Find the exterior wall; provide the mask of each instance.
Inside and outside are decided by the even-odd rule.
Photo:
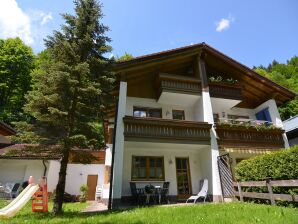
[[[8,138],[0,134],[0,143],[6,144],[10,144],[11,142]]]
[[[177,195],[176,168],[175,159],[176,157],[189,158],[190,169],[192,189],[192,194],[197,194],[199,191],[199,180],[207,177],[206,173],[202,172],[205,168],[204,153],[210,150],[210,146],[187,145],[183,144],[154,143],[153,143],[133,143],[129,144],[126,144],[125,148],[124,159],[123,173],[122,192],[122,196],[131,196],[130,188],[132,163],[132,156],[159,156],[164,157],[164,161],[165,181],[170,181],[169,195]],[[143,187],[148,184],[157,185],[162,186],[162,182],[156,181],[137,181],[137,187]]]
[[[157,108],[161,108],[162,110],[162,118],[167,119],[172,119],[172,110],[184,110],[185,114],[185,120],[197,120],[194,116],[194,108],[193,106],[189,107],[185,107],[177,105],[170,105],[162,104],[158,103],[155,99],[141,98],[131,97],[127,97],[126,106],[126,110],[125,115],[132,116],[133,116],[133,107],[135,106],[148,107]]]
[[[79,189],[81,185],[86,184],[87,184],[87,179],[88,175],[98,175],[98,180],[97,184],[98,186],[102,186],[103,185],[104,175],[104,165],[102,164],[68,164],[67,171],[65,191],[66,192],[73,195],[80,195],[80,191]],[[56,186],[58,182],[58,176],[60,168],[60,162],[52,160],[49,165],[47,176],[48,180],[48,190],[49,192],[53,192],[56,188]]]
[[[298,145],[298,137],[290,139],[289,138],[289,143],[290,147],[297,145]]]
[[[5,159],[1,159],[0,162],[0,183],[14,182],[21,183],[29,179],[30,176],[34,176],[35,182],[38,182],[43,175],[44,169],[44,167],[41,160],[21,160]]]

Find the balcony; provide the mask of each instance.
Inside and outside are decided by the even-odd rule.
[[[125,141],[133,141],[156,142],[179,143],[191,144],[195,144],[210,145],[210,131],[211,125],[207,123],[203,122],[199,122],[179,120],[175,120],[155,118],[144,118],[127,116],[123,118],[124,124],[124,131]]]
[[[236,84],[218,83],[209,83],[209,88],[210,96],[216,98],[220,98],[227,99],[243,101],[243,87],[240,85]]]
[[[156,81],[157,87],[157,97],[159,103],[168,104],[179,104],[183,106],[187,106],[192,104],[198,99],[201,94],[201,87],[200,80],[191,77],[175,75],[165,74],[164,73],[159,75]]]
[[[284,148],[284,141],[282,135],[285,131],[280,128],[276,127],[272,124],[268,124],[268,122],[247,120],[248,121],[239,121],[240,119],[237,120],[221,122],[216,125],[216,132],[218,136],[218,142],[220,148],[250,148],[248,147],[275,149]]]

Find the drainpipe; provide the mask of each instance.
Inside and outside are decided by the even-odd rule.
[[[117,99],[115,113],[115,117],[113,133],[113,139],[112,156],[111,166],[110,181],[109,197],[108,204],[108,210],[111,210],[112,208],[112,199],[113,181],[114,163],[115,146],[116,140],[116,135],[117,123],[118,111],[118,107],[119,99]]]
[[[45,159],[42,159],[42,162],[44,166],[44,172],[43,176],[45,177],[46,176],[47,168],[46,164],[45,163]]]

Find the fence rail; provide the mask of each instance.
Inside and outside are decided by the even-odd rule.
[[[237,187],[238,191],[235,191],[235,196],[239,197],[242,202],[244,197],[245,198],[249,198],[266,199],[270,200],[272,205],[276,204],[275,200],[281,200],[293,202],[298,202],[298,195],[284,194],[274,194],[272,190],[272,187],[298,187],[298,180],[268,180],[264,181],[257,181],[237,182],[233,182],[234,187]],[[242,187],[267,187],[268,191],[268,193],[247,192],[243,191],[242,192]]]

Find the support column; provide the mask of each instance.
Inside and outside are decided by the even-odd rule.
[[[117,120],[114,122],[117,122],[116,136],[115,141],[113,144],[115,144],[114,164],[113,181],[112,193],[113,207],[117,207],[121,199],[122,193],[122,180],[123,172],[122,174],[123,169],[124,149],[124,128],[123,117],[125,116],[126,108],[127,85],[127,83],[122,81],[121,81],[120,84],[119,92],[118,113]]]
[[[211,146],[210,159],[211,164],[210,169],[212,170],[211,175],[211,177],[209,177],[209,182],[210,182],[209,186],[211,186],[210,191],[212,192],[210,192],[213,196],[213,201],[220,201],[221,195],[221,186],[220,182],[218,166],[217,162],[217,158],[219,155],[219,150],[217,142],[216,133],[213,125],[210,131],[211,139]],[[214,125],[213,113],[210,94],[209,93],[209,87],[208,82],[205,65],[205,61],[206,55],[205,53],[201,53],[198,57],[198,60],[197,60],[200,76],[202,88],[202,96],[203,116],[204,122],[208,122],[210,124]]]

